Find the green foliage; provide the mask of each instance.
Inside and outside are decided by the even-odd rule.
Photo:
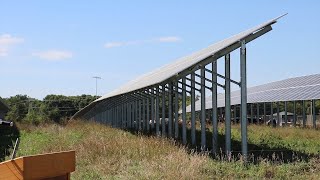
[[[17,122],[24,122],[31,123],[37,125],[45,121],[49,122],[52,121],[59,123],[68,119],[79,110],[87,105],[96,99],[96,97],[89,95],[74,96],[52,95],[47,95],[43,100],[39,100],[31,98],[26,95],[17,95],[12,97],[5,99],[6,103],[10,106],[10,110],[7,114],[6,119],[11,120]]]

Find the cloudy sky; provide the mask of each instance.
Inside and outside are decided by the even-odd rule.
[[[320,73],[320,22],[320,1],[267,0],[262,2],[254,1],[189,1],[175,0],[149,1],[145,0],[129,1],[120,0],[116,1],[64,1],[60,0],[50,1],[8,1],[1,1],[0,10],[0,97],[7,97],[19,94],[24,94],[41,99],[48,94],[62,94],[66,95],[95,94],[95,80],[91,77],[96,76],[102,77],[98,85],[98,94],[102,95],[116,88],[138,76],[223,39],[264,22],[285,13],[290,13],[276,24],[271,32],[248,45],[248,85],[252,86],[268,82],[297,76]],[[238,53],[232,54],[233,67],[232,76],[236,79],[239,73],[236,66],[238,62]]]

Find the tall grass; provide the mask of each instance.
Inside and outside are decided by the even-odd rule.
[[[18,156],[67,150],[76,150],[76,171],[72,175],[72,179],[237,179],[241,178],[252,179],[268,178],[281,179],[320,179],[320,158],[313,157],[308,161],[297,161],[290,163],[274,163],[269,160],[262,160],[257,164],[253,164],[243,165],[241,160],[231,159],[232,163],[225,160],[215,160],[211,158],[205,153],[196,153],[189,150],[172,140],[150,136],[146,136],[112,128],[95,123],[89,122],[74,121],[63,127],[55,124],[47,125],[42,125],[37,127],[29,126],[20,127],[21,142]],[[308,153],[319,154],[319,143],[317,140],[320,136],[318,131],[287,128],[283,129],[277,129],[259,126],[249,126],[249,142],[255,144],[265,143],[272,147],[282,147]],[[239,127],[234,127],[232,137],[235,140],[239,140],[240,136]],[[219,131],[223,134],[223,128]]]

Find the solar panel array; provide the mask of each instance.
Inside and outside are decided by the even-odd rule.
[[[303,76],[301,77],[291,78],[266,84],[253,87],[247,89],[247,102],[250,103],[273,102],[284,101],[309,100],[316,99],[320,99],[320,74],[314,74],[316,75]],[[231,92],[231,104],[234,105],[240,104],[240,90]],[[224,94],[218,94],[218,107],[224,107],[225,105]],[[212,109],[212,96],[206,98],[206,109]],[[200,110],[201,106],[201,101],[196,101],[196,111]],[[190,106],[187,107],[187,112],[190,112]]]
[[[260,25],[245,31],[226,39],[212,45],[206,48],[196,52],[188,56],[186,56],[153,71],[143,75],[131,81],[118,89],[107,94],[103,96],[96,101],[98,101],[114,96],[122,94],[129,92],[160,83],[174,76],[190,67],[211,56],[229,46],[235,43],[253,33],[267,26],[276,22],[281,16],[266,22]]]
[[[144,88],[159,84],[175,76],[193,66],[201,62],[207,58],[212,56],[217,53],[218,53],[245,38],[264,28],[273,24],[280,18],[285,15],[283,15],[266,22],[253,28],[249,29],[231,37],[223,40],[212,45],[206,48],[196,52],[188,56],[180,58],[172,63],[168,64],[153,71],[145,74],[129,82],[123,86],[107,94],[96,100],[75,114],[74,117],[87,112],[99,102],[106,99],[138,90]]]

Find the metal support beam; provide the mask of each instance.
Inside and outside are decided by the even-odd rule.
[[[251,102],[250,107],[250,119],[252,125],[253,123],[253,104]]]
[[[221,78],[225,80],[227,80],[239,86],[240,86],[240,82],[235,81],[230,78],[228,78],[224,76],[214,72],[208,69],[204,69],[208,72],[214,74]],[[229,53],[225,55],[231,54]]]
[[[247,144],[247,80],[246,61],[246,46],[245,41],[241,41],[240,56],[240,66],[241,90],[241,135],[242,151],[242,155],[244,159],[245,163],[247,160],[248,151]]]
[[[156,116],[156,135],[159,136],[160,136],[159,126],[160,122],[159,111],[159,86],[157,86],[156,89],[156,112],[155,110]]]
[[[273,120],[273,102],[271,102],[270,105],[270,122],[272,126],[274,125]]]
[[[146,129],[148,133],[150,130],[150,105],[149,100],[151,99],[147,98],[146,101],[146,112],[147,110],[146,114],[147,112],[146,117]]]
[[[205,97],[205,67],[201,67],[201,150],[206,150],[206,133],[205,135],[206,127],[206,118]]]
[[[225,129],[226,147],[226,153],[228,156],[231,152],[231,95],[230,78],[230,54],[227,54],[225,57],[225,96]]]
[[[313,124],[313,128],[316,129],[317,128],[316,121],[316,107],[315,100],[312,100],[312,110]]]
[[[296,110],[296,101],[293,101],[293,126],[296,126],[297,119]]]
[[[174,110],[175,108],[175,113],[174,113],[175,115],[174,128],[175,126],[174,130],[175,136],[173,136],[177,139],[179,136],[179,126],[178,128],[179,115],[178,110],[179,112],[179,102],[178,91],[175,91],[174,94],[175,94],[174,98],[175,96],[175,100],[174,104],[175,106]],[[174,85],[177,86],[178,86],[178,82],[175,82]]]
[[[196,122],[195,107],[195,89],[193,88],[191,88],[191,143],[193,146],[196,145],[196,127],[195,127],[196,125],[195,120]],[[193,71],[191,74],[191,86],[194,87],[195,87],[195,74]]]
[[[202,80],[207,81],[211,83],[212,83],[213,86],[213,81],[207,78],[203,77],[202,76],[195,73],[195,76],[199,77],[201,80],[202,82]],[[216,82],[215,84],[223,88],[225,88],[225,86],[220,84],[221,83]],[[212,89],[206,86],[203,86],[209,89]]]
[[[284,109],[285,113],[285,126],[287,126],[288,121],[287,110],[288,112],[287,107],[287,101],[284,102],[284,107],[285,111]]]
[[[305,106],[305,102],[306,101],[302,100],[302,112],[303,124],[303,128],[307,127],[306,126],[306,117]]]
[[[162,137],[166,137],[166,120],[165,122],[166,116],[165,111],[166,107],[165,90],[165,85],[162,85],[162,114],[161,125]]]
[[[264,121],[263,119],[265,125],[266,122],[267,120],[266,105],[266,102],[263,103],[264,115],[264,119],[263,117]]]
[[[279,128],[280,124],[280,113],[279,115],[280,111],[280,105],[278,101],[277,104],[277,125]],[[281,121],[282,121],[282,120],[281,119]]]
[[[146,131],[146,127],[147,123],[146,120],[147,122],[146,117],[146,99],[142,99],[142,114],[141,112],[142,116],[143,126],[142,127],[143,131]]]
[[[173,91],[172,82],[169,83],[169,88],[168,103],[168,122],[169,120],[168,125],[168,137],[171,138],[172,136],[172,126],[173,118],[172,103],[172,95]]]
[[[183,88],[182,93],[182,142],[185,146],[187,142],[186,133],[186,89],[185,82],[186,84],[186,80],[183,76],[182,81],[182,90]]]
[[[260,112],[259,103],[256,104],[257,108],[257,112],[256,117],[258,125],[260,122],[259,115],[260,117]]]
[[[156,98],[152,97],[151,98],[151,131],[155,130],[154,129],[155,119],[155,105],[154,102],[155,104],[154,99]]]

